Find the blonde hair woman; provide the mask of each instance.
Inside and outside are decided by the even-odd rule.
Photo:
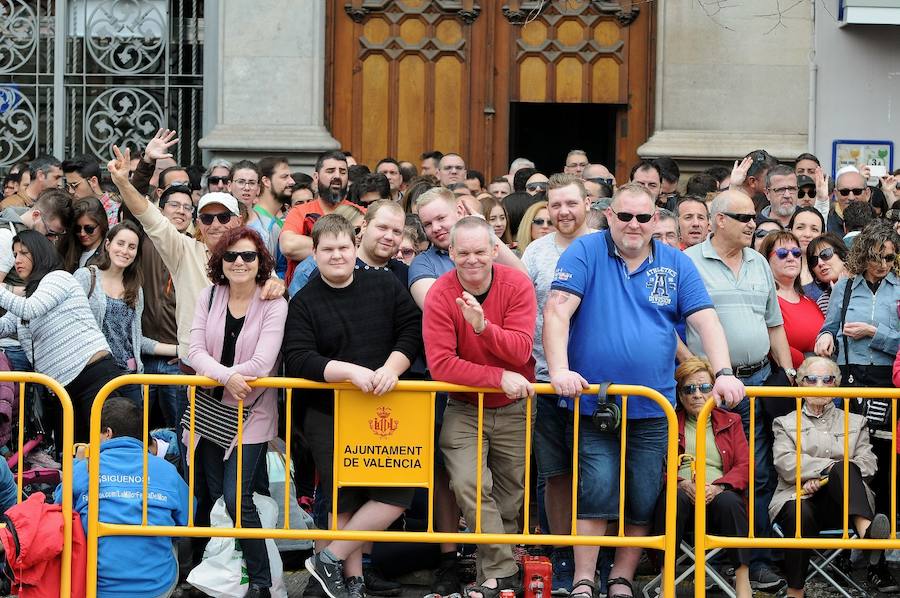
[[[554,224],[551,220],[547,207],[548,201],[540,201],[531,205],[524,214],[519,224],[516,240],[517,244],[515,249],[522,254],[531,242],[544,236],[556,230]]]

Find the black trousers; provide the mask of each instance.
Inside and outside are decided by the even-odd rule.
[[[707,528],[712,534],[730,537],[747,537],[749,533],[749,524],[747,512],[743,497],[733,490],[724,490],[707,505]],[[679,546],[689,528],[693,528],[695,507],[687,493],[679,488],[677,492],[676,527],[675,526],[676,546]],[[654,516],[654,532],[663,535],[666,521],[665,489],[660,494]],[[751,550],[743,548],[726,551],[735,565],[749,565]],[[697,500],[704,500],[701,496]]]
[[[107,382],[126,373],[116,365],[114,358],[110,354],[92,363],[87,365],[77,377],[65,387],[72,401],[74,413],[74,437],[76,442],[88,442],[90,434],[90,419],[92,406],[98,392]]]
[[[830,470],[827,484],[808,499],[801,500],[801,531],[803,537],[815,537],[824,529],[835,529],[843,527],[843,463],[838,462]],[[874,515],[868,501],[864,484],[857,464],[849,463],[849,478],[848,523],[852,527],[852,518],[857,515],[871,520]],[[785,575],[789,588],[800,589],[804,587],[809,565],[809,551],[796,549],[784,550]],[[796,501],[792,500],[785,503],[776,519],[787,537],[794,537],[796,530]]]

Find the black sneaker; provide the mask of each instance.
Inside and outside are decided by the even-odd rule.
[[[305,567],[315,579],[317,579],[326,595],[330,598],[350,598],[349,594],[344,582],[343,575],[343,562],[340,561],[333,565],[323,562],[321,558],[321,553],[317,553],[307,559],[305,563]]]
[[[271,598],[271,596],[269,588],[264,588],[257,585],[250,583],[244,598]]]
[[[443,596],[447,596],[460,593],[462,584],[460,579],[457,560],[447,562],[442,561],[440,565],[435,569],[431,584],[431,592]]]
[[[881,593],[892,593],[900,591],[900,586],[893,577],[885,561],[883,561],[876,565],[869,565],[867,573],[867,582]]]
[[[750,572],[750,583],[752,589],[774,594],[787,585],[787,583],[784,579],[777,575],[766,565],[762,565]]]
[[[374,596],[393,597],[399,596],[402,591],[402,584],[385,579],[380,569],[372,564],[363,566],[363,574],[365,586],[367,593]]]
[[[890,533],[890,521],[886,515],[880,513],[875,515],[871,522],[869,527],[866,532],[865,539],[885,539],[889,537]],[[871,550],[869,553],[869,564],[873,566],[878,564],[883,554],[883,550]]]
[[[358,576],[356,577],[350,577],[345,580],[346,587],[349,595],[352,598],[366,598],[366,584],[363,578]]]

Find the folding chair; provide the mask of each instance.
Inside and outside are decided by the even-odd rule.
[[[736,594],[732,585],[718,573],[710,563],[714,556],[723,549],[718,548],[707,551],[705,569],[708,583],[712,582],[716,585],[730,598],[736,598]],[[678,585],[693,574],[696,566],[696,559],[693,548],[683,540],[680,545],[681,555],[676,559],[675,568],[689,564],[681,574],[676,577],[674,585]],[[643,594],[645,598],[654,598],[660,594],[662,581],[662,572],[643,587]]]
[[[846,598],[854,598],[829,573],[829,570],[845,582],[858,590],[864,595],[868,595],[869,591],[851,578],[850,571],[844,571],[834,562],[837,558],[844,549],[836,549],[829,551],[825,549],[811,549],[810,570],[806,579],[807,583],[818,575],[824,579],[839,593]],[[822,538],[840,538],[843,534],[843,530],[824,530],[818,536]],[[779,537],[784,538],[784,532],[777,523],[773,523],[772,527],[775,534]],[[848,532],[849,539],[855,539],[859,536],[851,527]]]

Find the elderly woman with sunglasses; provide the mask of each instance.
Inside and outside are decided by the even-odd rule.
[[[834,233],[827,232],[811,240],[806,250],[806,258],[809,269],[821,291],[816,303],[823,314],[827,314],[833,287],[841,277],[849,277],[845,264],[848,257],[849,251],[842,239]]]
[[[844,457],[844,412],[836,407],[832,397],[804,397],[801,409],[801,426],[798,432],[796,411],[777,418],[773,422],[774,442],[773,451],[774,463],[778,476],[778,484],[769,509],[770,517],[781,526],[785,537],[794,537],[796,529],[796,474],[799,466],[802,486],[801,499],[801,532],[803,537],[816,537],[822,529],[842,528],[843,523]],[[863,538],[883,539],[888,537],[890,529],[889,519],[876,506],[873,493],[868,484],[875,473],[877,466],[865,418],[852,412],[849,416],[849,472],[846,480],[848,489],[848,524]],[[821,357],[809,357],[798,368],[797,383],[802,387],[838,387],[842,376],[835,362]],[[805,550],[784,550],[785,574],[788,584],[788,596],[803,596],[809,561],[809,552]],[[879,563],[883,551],[873,551],[870,555],[868,580],[882,591],[893,591],[893,578]],[[802,433],[800,464],[797,463],[797,438]]]
[[[818,334],[824,321],[824,317],[815,302],[806,296],[800,281],[803,253],[798,239],[791,231],[773,232],[765,237],[759,247],[759,252],[768,259],[775,283],[778,300],[784,321],[784,329],[789,345],[794,369],[803,362],[806,353],[812,355]]]
[[[749,483],[748,444],[743,432],[740,416],[717,407],[713,409],[707,423],[705,433],[707,439],[706,466],[706,488],[699,493],[706,505],[708,526],[715,534],[734,537],[745,537],[750,533],[744,495]],[[679,429],[679,459],[676,528],[676,545],[680,545],[685,531],[693,521],[694,507],[698,494],[694,479],[696,468],[697,417],[705,404],[711,399],[715,376],[709,361],[693,357],[682,362],[675,372],[679,405],[677,413]],[[749,598],[752,594],[749,578],[750,550],[737,548],[734,555],[737,566],[735,573],[735,589],[738,598]],[[655,512],[654,528],[659,533],[665,533],[665,491],[658,500]]]

